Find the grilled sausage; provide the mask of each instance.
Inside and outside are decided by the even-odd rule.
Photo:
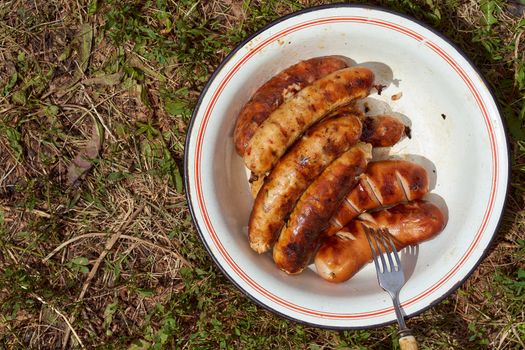
[[[355,115],[344,115],[339,117],[323,121],[308,131],[290,150],[279,162],[266,179],[255,200],[250,217],[248,233],[250,245],[255,252],[262,253],[268,251],[275,241],[287,217],[304,191],[331,162],[358,142],[362,129],[359,117]]]
[[[315,259],[316,272],[324,279],[331,282],[344,282],[353,276],[367,263],[371,261],[372,255],[363,227],[368,226],[372,228],[387,228],[392,236],[398,250],[410,245],[414,245],[431,238],[443,230],[446,223],[444,215],[439,208],[429,202],[419,200],[397,205],[391,208],[368,214],[364,214],[357,220],[351,222],[335,235],[328,237],[324,237]]]
[[[377,116],[364,118],[363,123],[363,132],[361,137],[361,141],[370,143],[375,147],[391,147],[401,140],[401,138],[405,135],[407,127],[397,118],[387,115],[381,115]]]
[[[355,105],[348,105],[337,109],[329,114],[326,118],[334,118],[345,115],[354,115],[359,117],[362,122],[365,118],[363,112],[358,109]],[[255,199],[259,191],[264,183],[265,177],[264,175],[256,175],[252,173],[249,182],[250,188],[250,192]]]
[[[361,141],[369,143],[374,147],[387,147],[392,146],[398,142],[404,135],[405,129],[405,125],[397,118],[387,115],[379,115],[381,116],[367,117],[363,116],[362,120],[363,126],[363,130],[361,136]],[[265,177],[261,175],[250,180],[250,189],[253,197],[255,198],[262,185]],[[329,116],[336,116],[345,113],[361,113],[354,105],[348,105],[341,108],[339,108]]]
[[[400,202],[413,200],[422,198],[429,190],[429,179],[426,170],[421,166],[412,162],[401,160],[387,160],[370,163],[366,171],[362,176],[357,186],[350,192],[337,212],[330,221],[329,227],[324,231],[323,235],[330,235],[335,233],[355,217],[366,210],[395,204]]]
[[[277,266],[282,270],[290,274],[300,273],[307,265],[311,259],[317,247],[321,231],[340,204],[346,193],[357,183],[359,175],[365,171],[368,162],[371,158],[371,152],[372,148],[370,144],[360,143],[344,153],[327,167],[302,195],[292,213],[288,222],[281,232],[278,240],[273,249],[273,259]]]
[[[302,61],[285,69],[269,80],[256,91],[248,102],[242,108],[237,119],[234,131],[234,142],[236,150],[239,155],[243,156],[249,141],[261,123],[264,122],[273,111],[286,100],[308,85],[321,78],[333,72],[344,68],[348,66],[346,58],[335,56],[326,56],[324,57],[318,57]]]
[[[255,175],[263,174],[272,169],[279,159],[292,144],[313,124],[339,106],[348,104],[357,99],[365,97],[369,94],[374,78],[373,72],[366,67],[351,67],[336,71],[318,80],[301,90],[297,94],[281,105],[261,124],[249,142],[244,155],[245,164]]]

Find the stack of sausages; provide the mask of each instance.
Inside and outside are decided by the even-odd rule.
[[[258,253],[264,253],[272,249],[274,262],[282,270],[290,274],[299,274],[314,259],[317,272],[322,278],[332,282],[345,282],[371,259],[371,252],[362,227],[388,228],[399,248],[431,238],[444,228],[445,218],[436,206],[420,199],[429,191],[429,179],[425,169],[414,163],[400,160],[372,161],[372,147],[391,147],[406,135],[406,126],[396,118],[388,115],[367,117],[356,107],[355,102],[369,95],[374,85],[374,73],[364,66],[349,66],[349,60],[339,56],[325,56],[302,61],[282,71],[259,88],[240,112],[234,130],[235,149],[251,172],[249,182],[255,199],[249,221],[248,236],[251,248]]]

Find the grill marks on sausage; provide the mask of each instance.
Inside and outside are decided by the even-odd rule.
[[[389,204],[407,200],[405,193],[403,190],[402,185],[398,180],[395,169],[390,169],[393,171],[377,171],[368,178],[372,188],[373,188],[375,194],[379,200],[379,206],[384,205],[389,205]]]
[[[343,226],[356,216],[362,212],[382,206],[391,205],[400,202],[422,198],[429,191],[429,182],[428,175],[425,169],[418,164],[402,160],[388,160],[371,163],[368,167],[366,173],[362,175],[358,185],[351,191],[347,197],[348,201],[353,204],[353,207],[342,205],[333,217]],[[339,229],[338,225],[331,224],[324,232],[325,235],[332,235]]]
[[[257,129],[268,117],[273,112],[287,99],[291,98],[301,90],[315,81],[333,72],[344,68],[348,66],[347,62],[341,57],[328,56],[326,57],[318,57],[303,61],[289,67],[275,76],[260,87],[254,94],[248,103],[242,108],[237,119],[234,131],[234,141],[237,152],[242,156],[245,152],[249,142],[255,133]]]
[[[368,207],[376,205],[378,201],[376,197],[369,194],[372,192],[369,186],[367,181],[365,180],[363,175],[360,182],[357,187],[353,190],[348,198],[351,203],[355,204],[355,207],[359,210],[356,210],[355,215],[358,215],[359,212],[361,212],[362,208]]]
[[[425,169],[420,166],[415,167],[411,167],[407,164],[401,163],[401,165],[396,172],[396,176],[403,189],[406,196],[406,200],[412,200],[420,198],[428,192],[429,188],[429,182],[428,175]]]
[[[347,90],[351,91],[351,90],[355,88],[359,88],[361,89],[366,87],[367,84],[368,86],[368,82],[367,80],[362,78],[363,77],[358,77],[357,79],[350,81],[347,82],[346,86]]]
[[[359,117],[351,114],[344,114],[338,117],[325,120],[315,126],[284,155],[265,181],[255,200],[249,223],[249,234],[250,246],[257,252],[262,253],[270,249],[275,241],[286,218],[290,213],[301,195],[306,189],[332,161],[355,144],[358,140],[362,129]],[[325,144],[329,140],[333,145],[327,153]]]
[[[332,112],[327,116],[325,120],[327,120],[330,118],[335,118],[346,115],[355,115],[359,117],[363,122],[368,118],[365,118],[363,113],[353,105],[349,104],[338,108]],[[344,132],[340,131],[341,125],[334,123],[329,126],[331,134],[337,134],[339,133],[344,134]],[[257,183],[251,183],[251,188],[252,196],[255,198],[262,184],[261,182]],[[337,151],[337,142],[334,148],[333,143],[329,142],[328,143],[323,151],[333,153],[331,152]],[[311,159],[302,157],[299,161],[299,165],[305,165]],[[311,132],[312,128],[310,128],[302,137],[303,140],[307,138]],[[354,141],[348,140],[352,143]],[[270,142],[274,142],[271,139]],[[261,174],[260,177],[264,177]],[[252,176],[254,175],[252,172]]]
[[[341,230],[354,239],[345,239],[344,235],[337,234],[323,239],[315,259],[316,268],[319,275],[326,280],[333,282],[344,282],[353,276],[361,267],[372,259],[372,254],[363,229],[365,225],[374,228],[388,228],[395,242],[397,249],[401,249],[409,245],[417,244],[431,238],[443,230],[446,220],[440,209],[432,203],[420,200],[397,205],[389,209],[386,209],[369,214],[351,222]]]
[[[409,182],[409,193],[413,193],[417,192],[424,191],[427,185],[426,181],[425,176],[426,175],[421,172],[415,172],[417,173],[413,173],[411,178]]]
[[[354,203],[350,200],[349,200],[348,196],[346,196],[344,201],[344,205],[348,207],[348,209],[354,212],[358,213],[359,211],[356,207]]]
[[[305,130],[331,112],[336,108],[368,95],[374,78],[373,74],[369,69],[362,67],[352,67],[343,69],[328,75],[316,81],[303,89],[291,99],[279,106],[257,130],[248,144],[244,158],[247,167],[254,172],[260,174],[269,171],[290,146],[298,139]],[[287,130],[286,138],[280,129]],[[359,80],[358,84],[351,82]],[[273,143],[267,142],[272,139]],[[336,76],[341,77],[336,80]]]
[[[340,205],[346,194],[357,182],[357,178],[366,168],[367,163],[371,156],[371,145],[361,144],[347,151],[326,168],[322,173],[308,188],[301,197],[291,214],[288,224],[284,227],[274,248],[273,255],[276,265],[287,273],[293,274],[301,272],[306,266],[312,257],[318,244],[320,234],[326,226],[333,213]]]
[[[276,125],[280,132],[282,137],[287,138],[289,134],[289,132],[293,132],[292,130],[288,130],[282,125],[278,123],[273,123]]]

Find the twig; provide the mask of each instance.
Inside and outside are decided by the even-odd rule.
[[[43,211],[37,209],[17,208],[10,207],[4,206],[0,206],[0,209],[7,211],[15,211],[26,212],[37,215],[38,216],[46,218],[50,218],[51,216],[50,214]]]
[[[81,292],[77,300],[78,301],[82,300],[86,292],[89,287],[91,281],[94,277],[102,261],[117,241],[121,235],[121,232],[126,229],[129,225],[138,215],[144,209],[144,205],[141,205],[128,219],[117,232],[114,233],[106,243],[105,247],[103,251],[99,256],[88,275],[84,284]]]
[[[173,255],[178,259],[185,265],[190,268],[194,266],[193,265],[177,252],[171,250],[158,245],[148,241],[141,239],[142,238],[126,235],[121,235],[121,238],[123,238],[136,241],[149,246],[163,251],[164,252],[168,253]]]
[[[8,105],[7,107],[2,110],[0,110],[0,115],[2,115],[7,112],[16,108],[16,106],[14,105]]]
[[[524,31],[520,31],[516,38],[515,43],[514,55],[515,57],[515,67],[517,73],[518,71],[519,53],[519,47],[521,35],[522,35]],[[518,79],[515,79],[514,84],[515,86],[517,83]]]
[[[3,183],[4,180],[7,179],[10,174],[16,169],[17,165],[16,163],[11,169],[7,171],[5,175],[0,179],[0,184]]]
[[[519,342],[519,344],[525,348],[525,345],[521,339],[521,337],[516,330],[515,327],[511,327],[511,329],[514,335],[516,336],[517,342]]]
[[[192,267],[192,264],[188,261],[181,255],[179,253],[163,247],[138,237],[121,234],[119,238],[124,239],[135,241],[140,243],[162,251],[166,253],[174,255],[178,259],[185,265],[188,267]],[[56,248],[42,260],[45,264],[48,260],[62,249],[68,245],[77,241],[85,238],[100,237],[107,236],[107,233],[99,232],[94,232],[74,237],[63,243]]]
[[[2,315],[2,317],[0,319],[3,323],[3,327],[4,326],[8,329],[10,333],[7,334],[11,334],[21,347],[19,348],[21,349],[25,347],[25,345],[19,338],[19,337],[15,331],[11,328],[10,324],[4,321],[5,320],[5,316]]]
[[[130,224],[140,213],[144,208],[144,203],[139,208],[134,211],[123,224],[115,233],[114,232],[108,241],[107,241],[104,249],[95,262],[88,275],[84,283],[80,294],[76,301],[79,302],[82,300],[88,289],[92,280],[97,272],[99,268],[101,263],[109,251],[110,251],[121,235],[121,232],[127,228]],[[62,346],[62,350],[66,348],[69,340],[69,335],[70,333],[67,329],[64,335]]]
[[[91,104],[91,108],[96,115],[98,120],[102,125],[108,134],[109,135],[112,137],[113,141],[117,142],[116,141],[116,138],[112,133],[108,126],[105,124],[104,120],[100,114],[99,113],[95,106],[95,104],[93,100],[90,95],[86,92],[84,86],[83,87],[83,88],[85,95]]]
[[[10,249],[6,249],[6,250],[11,258],[15,263],[15,264],[19,264],[19,261],[18,260],[11,251]]]
[[[74,237],[64,242],[57,247],[43,259],[43,263],[46,263],[48,260],[62,249],[72,243],[78,240],[86,238],[97,237],[102,236],[106,236],[109,234],[105,233],[98,232],[94,233],[90,233]]]
[[[67,317],[56,308],[52,305],[48,303],[40,297],[34,293],[30,293],[30,295],[38,300],[43,304],[48,306],[56,313],[63,318],[66,323],[68,326],[68,331],[72,332],[75,338],[81,347],[85,349],[86,348],[82,342],[76,331],[74,329],[72,325],[69,321]]]
[[[103,119],[98,112],[93,104],[93,101],[88,97],[90,96],[86,94],[86,95],[92,104],[91,109],[93,110],[94,114],[87,108],[83,106],[79,105],[70,104],[66,105],[63,105],[63,107],[71,109],[71,108],[76,109],[80,109],[84,111],[85,112],[81,117],[85,116],[86,115],[91,115],[94,120],[98,120],[103,127],[110,136],[112,137],[113,141],[117,141],[115,137],[111,131],[105,123]]]

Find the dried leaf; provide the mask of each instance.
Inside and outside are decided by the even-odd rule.
[[[246,14],[243,8],[243,3],[241,2],[233,2],[231,5],[230,10],[231,8],[231,12],[236,19],[238,19],[242,20],[246,18]]]
[[[84,72],[87,70],[92,47],[93,35],[93,31],[92,27],[90,23],[83,23],[80,28],[80,35],[79,35],[81,42],[80,41],[79,59],[79,63],[81,71]]]
[[[148,108],[151,108],[151,104],[148,93],[147,89],[142,85],[140,84],[136,84],[134,88],[134,92],[135,92],[137,97],[136,100],[139,103]]]
[[[66,59],[70,57],[71,53],[71,46],[69,45],[67,46],[66,46],[64,50],[60,55],[58,58],[58,61],[61,62],[65,61]]]
[[[125,73],[121,72],[116,72],[118,73],[111,74],[85,79],[82,82],[82,84],[87,85],[97,85],[112,86],[116,85],[120,83]]]
[[[80,150],[80,151],[72,161],[68,169],[67,177],[68,185],[72,185],[86,172],[91,169],[94,160],[98,157],[100,149],[102,145],[103,135],[103,130],[96,122],[93,127],[91,139],[87,142],[84,148]]]

